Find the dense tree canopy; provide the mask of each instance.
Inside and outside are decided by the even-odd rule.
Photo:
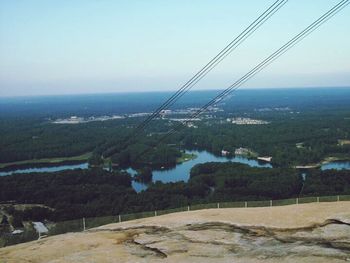
[[[191,172],[191,179],[187,182],[165,183],[158,182],[150,184],[147,190],[137,193],[131,188],[131,177],[124,172],[109,172],[101,169],[77,170],[47,173],[18,174],[0,177],[0,202],[7,202],[43,204],[54,209],[53,210],[39,209],[21,214],[23,220],[30,218],[36,220],[43,219],[60,220],[93,216],[112,215],[172,208],[200,203],[230,201],[263,200],[291,198],[306,195],[329,195],[350,194],[350,171],[337,171],[333,170],[327,171],[310,171],[304,183],[301,175],[294,169],[270,168],[253,168],[243,164],[231,163],[206,163],[195,166]]]
[[[0,201],[14,201],[20,203],[40,203],[53,208],[53,210],[40,209],[19,215],[22,219],[29,218],[47,218],[58,220],[88,216],[107,215],[177,207],[195,203],[223,201],[275,199],[309,195],[349,194],[349,171],[330,171],[310,170],[304,182],[293,166],[319,163],[327,157],[350,159],[350,116],[349,92],[343,89],[337,91],[321,89],[313,92],[304,90],[282,91],[255,91],[250,95],[216,105],[219,110],[205,113],[200,121],[194,123],[197,128],[185,126],[164,139],[164,135],[180,123],[172,118],[185,118],[189,115],[178,114],[157,118],[133,139],[125,140],[147,115],[125,116],[131,113],[151,112],[163,100],[153,101],[154,95],[124,95],[108,96],[101,100],[94,96],[83,99],[61,98],[61,104],[54,103],[58,98],[44,98],[32,99],[34,104],[9,99],[0,101],[0,164],[28,160],[27,166],[34,160],[46,158],[43,162],[49,162],[56,158],[84,156],[79,161],[88,161],[94,169],[46,173],[20,174],[0,177]],[[137,194],[131,187],[132,178],[120,169],[130,166],[140,170],[140,177],[150,178],[150,172],[141,169],[175,165],[184,149],[196,149],[218,154],[223,150],[233,153],[238,147],[245,147],[261,156],[272,156],[273,169],[252,168],[239,164],[227,163],[223,164],[211,163],[194,166],[189,182],[165,183],[152,183],[147,190]],[[53,120],[74,115],[87,117],[103,115],[126,115],[113,120],[73,124],[54,124]],[[206,97],[201,93],[174,106],[181,110],[202,105],[216,92],[211,91],[211,95]],[[226,119],[242,117],[268,121],[267,125],[235,125]],[[114,173],[99,169],[107,163],[114,167]],[[133,101],[120,100],[119,96]]]

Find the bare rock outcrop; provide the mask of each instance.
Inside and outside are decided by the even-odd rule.
[[[82,233],[70,233],[28,243],[0,249],[0,262],[132,262],[282,262],[343,262],[350,261],[350,202],[338,202],[336,203],[319,203],[268,208],[251,208],[213,209],[172,214],[99,227]]]

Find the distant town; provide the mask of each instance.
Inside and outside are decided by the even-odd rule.
[[[242,125],[262,125],[271,123],[263,120],[262,120],[247,118],[237,117],[239,118],[227,118],[227,122],[229,122],[233,124]]]
[[[72,116],[68,118],[59,118],[51,122],[57,124],[76,124],[92,122],[97,121],[104,121],[129,118],[144,117],[152,114],[148,112],[141,112],[139,113],[133,113],[121,115],[107,115],[95,117],[95,116],[88,117],[84,117]],[[201,108],[185,108],[187,109],[169,110],[162,110],[159,114],[161,119],[167,119],[173,121],[179,121],[185,123],[189,127],[195,127],[192,122],[190,124],[189,121],[200,121],[200,118],[169,118],[170,116],[179,115],[191,115],[196,113]],[[206,111],[206,113],[214,113],[224,111],[220,108],[216,107],[209,107]],[[208,115],[204,115],[204,118],[209,118],[213,116]]]
[[[87,118],[75,116],[72,116],[68,118],[62,119],[57,119],[52,122],[52,123],[57,124],[75,124],[86,123],[96,121],[104,121],[116,119],[122,119],[126,118],[124,116],[114,115],[112,116],[104,116],[96,117],[92,116]]]

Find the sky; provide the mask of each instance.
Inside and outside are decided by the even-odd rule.
[[[191,77],[276,0],[251,0],[247,1],[219,0],[70,0],[51,1],[40,0],[0,0],[0,96],[42,95],[176,90]],[[243,88],[325,87],[350,86],[350,4],[334,17],[267,68],[245,84]],[[341,0],[289,0],[287,4],[272,17],[204,79],[196,85],[195,90],[208,89],[222,89],[227,87],[333,6]]]

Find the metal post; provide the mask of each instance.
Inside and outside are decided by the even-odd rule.
[[[299,198],[296,198],[296,203],[298,206],[299,202]]]
[[[340,198],[339,199],[339,195],[337,195],[337,202],[339,202]]]
[[[121,215],[118,215],[118,220],[120,224],[121,221]]]
[[[319,197],[317,197],[317,203],[319,203]]]
[[[272,200],[270,200],[270,207],[272,207]]]
[[[187,211],[190,211],[190,206],[188,204],[187,209]]]
[[[247,201],[245,201],[245,208],[249,207],[248,206]]]
[[[154,216],[157,216],[157,211],[155,209],[154,214]]]
[[[217,208],[220,208],[220,204],[218,202],[217,204]]]
[[[85,221],[85,217],[83,217],[83,231],[87,230],[86,229]]]

